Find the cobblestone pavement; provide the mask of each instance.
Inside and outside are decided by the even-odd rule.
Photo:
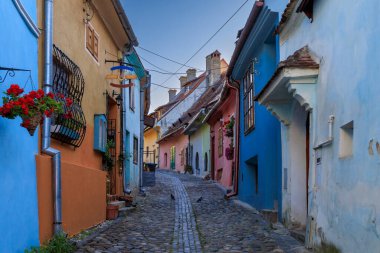
[[[154,187],[147,187],[147,197],[137,197],[138,208],[106,231],[100,234],[76,251],[79,252],[183,252],[248,252],[261,253],[268,252],[279,253],[283,252],[290,253],[307,252],[298,241],[292,238],[285,229],[273,229],[263,220],[262,216],[251,210],[239,206],[232,200],[225,200],[222,191],[214,183],[197,178],[193,176],[159,171],[156,175],[156,183]],[[173,193],[175,200],[170,197]]]

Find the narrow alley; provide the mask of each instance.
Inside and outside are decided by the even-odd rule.
[[[212,181],[204,180],[188,174],[179,174],[171,172],[157,171],[155,175],[155,186],[146,187],[146,197],[139,196],[136,200],[137,205],[136,209],[125,216],[115,221],[107,230],[100,233],[80,247],[77,252],[175,252],[253,252],[257,253],[264,252],[287,252],[291,253],[306,252],[302,244],[287,234],[287,230],[280,226],[274,229],[253,209],[242,208],[235,200],[225,200],[223,191]]]

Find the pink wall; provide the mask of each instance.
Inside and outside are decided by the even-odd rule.
[[[217,180],[218,178],[218,170],[222,169],[222,175],[219,181],[220,184],[227,188],[232,188],[232,180],[233,162],[235,161],[235,157],[231,160],[227,160],[225,153],[225,149],[230,146],[231,141],[231,137],[226,137],[223,132],[223,155],[219,158],[218,151],[218,133],[219,129],[222,125],[219,119],[223,119],[225,121],[229,120],[228,115],[234,115],[236,121],[235,108],[236,92],[230,89],[230,94],[218,110],[214,112],[212,116],[209,120],[211,131],[213,131],[213,135],[215,136],[214,149],[214,179]]]
[[[177,147],[176,148],[176,152],[175,171],[185,172],[184,171],[184,170],[186,158],[184,158],[184,163],[182,166],[181,163],[181,150],[183,149],[185,153],[185,150],[188,144],[188,137],[185,135],[181,135],[173,137],[159,143],[160,151],[160,155],[159,168],[164,169],[170,170],[170,148],[173,146]],[[165,153],[167,153],[167,164],[165,167]]]

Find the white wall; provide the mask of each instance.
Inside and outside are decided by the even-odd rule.
[[[315,172],[315,165],[311,164],[311,172],[314,189],[312,212],[316,222],[313,232],[316,240],[324,239],[335,244],[345,253],[364,252],[377,252],[380,248],[380,204],[378,197],[380,190],[380,150],[376,150],[376,143],[380,143],[380,107],[378,103],[378,99],[380,92],[380,67],[380,30],[378,14],[380,7],[380,1],[369,0],[330,0],[330,1],[314,1],[314,20],[312,24],[303,14],[296,14],[301,18],[294,23],[290,24],[290,30],[282,32],[280,55],[283,60],[307,44],[311,50],[320,61],[320,72],[317,85],[317,107],[313,108],[314,120],[312,127],[315,131],[312,135],[311,143],[315,146],[326,139],[328,135],[328,119],[330,114],[335,115],[333,134],[334,140],[331,146],[326,147],[321,150],[322,163]],[[354,119],[353,155],[343,159],[339,158],[339,133],[340,127]],[[315,185],[315,178],[321,179],[319,185]]]

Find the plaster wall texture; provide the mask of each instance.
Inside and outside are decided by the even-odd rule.
[[[194,174],[197,176],[203,177],[210,173],[210,128],[208,124],[203,124],[197,131],[190,136],[190,143],[193,147],[192,164]],[[198,153],[199,161],[199,170],[196,170],[196,153]],[[206,152],[207,154],[207,166],[206,168],[205,164]]]
[[[315,159],[316,153],[311,152],[310,189],[312,200],[309,204],[310,213],[316,220],[311,232],[314,242],[324,239],[333,243],[344,252],[376,252],[380,247],[380,204],[377,200],[380,189],[379,176],[380,155],[376,146],[380,139],[379,118],[380,109],[378,102],[380,72],[377,70],[380,63],[380,48],[378,44],[380,29],[378,22],[378,12],[380,5],[379,1],[349,0],[343,6],[341,1],[333,0],[329,1],[314,1],[314,20],[312,24],[303,14],[296,14],[297,18],[281,33],[281,59],[285,59],[303,46],[308,45],[311,51],[320,62],[320,67],[318,81],[316,85],[316,95],[317,106],[312,110],[311,145],[315,146],[325,140],[328,135],[328,122],[329,115],[335,115],[333,130],[333,143],[320,151],[321,163],[316,170]],[[344,158],[339,156],[340,127],[353,120],[354,121],[353,138],[353,155]]]
[[[158,136],[159,130],[155,128],[150,128],[144,132],[144,147],[145,145],[144,151],[150,150],[148,152],[155,151],[155,163],[158,163],[158,158],[159,154],[158,151],[158,147],[159,145],[155,142],[158,140]],[[153,162],[153,155],[149,155],[149,156],[144,155],[144,162]]]
[[[184,157],[184,162],[185,163],[181,164],[181,151],[185,152],[186,148],[187,146],[188,148],[188,136],[182,134],[178,136],[175,136],[167,140],[160,142],[160,145],[159,168],[164,169],[170,170],[170,148],[174,145],[176,149],[175,156],[175,171],[182,172],[182,174],[185,170],[186,157]],[[165,162],[165,152],[167,155],[167,162]]]
[[[219,156],[218,151],[218,136],[219,130],[222,125],[220,121],[221,119],[224,122],[230,120],[231,115],[236,118],[235,112],[236,114],[236,92],[233,90],[231,90],[229,96],[225,100],[216,113],[214,113],[213,119],[211,124],[211,128],[213,132],[215,137],[214,148],[214,178],[218,180],[218,170],[222,169],[221,177],[218,181],[224,188],[230,189],[232,186],[233,161],[235,161],[235,156],[232,160],[228,160],[225,155],[225,150],[230,144],[234,142],[232,138],[225,136],[225,132],[223,132],[223,152],[222,156]],[[236,146],[234,143],[233,145],[235,148]]]
[[[267,111],[265,107],[255,102],[254,106],[255,116],[255,125],[253,130],[247,133],[244,128],[243,77],[248,68],[251,60],[256,58],[254,80],[254,93],[258,94],[273,74],[276,68],[278,58],[277,53],[278,48],[277,41],[272,32],[277,21],[278,14],[272,14],[272,21],[267,21],[263,27],[257,32],[263,36],[269,36],[263,38],[261,43],[257,45],[251,46],[254,38],[252,31],[236,64],[245,63],[235,67],[233,74],[233,78],[240,81],[241,86],[240,91],[240,154],[238,186],[238,196],[240,200],[248,203],[258,209],[267,209],[278,210],[280,220],[281,218],[281,191],[282,187],[281,178],[281,146],[280,123]],[[263,13],[260,18],[265,18]],[[254,170],[257,165],[257,172]],[[257,29],[256,25],[253,30]]]
[[[0,160],[0,200],[2,204],[0,206],[0,230],[3,232],[0,238],[0,252],[23,252],[27,247],[39,245],[39,233],[37,195],[36,166],[34,157],[38,150],[38,133],[31,137],[25,128],[20,127],[21,119],[10,119],[0,118]],[[0,1],[0,11],[2,19],[0,23],[0,29],[2,33],[0,40],[1,53],[0,54],[0,66],[5,67],[29,69],[34,85],[35,90],[38,85],[38,61],[37,50],[38,48],[37,39],[30,31],[15,7],[12,1]],[[29,72],[15,72],[15,77],[8,76],[4,83],[0,83],[0,93],[4,92],[8,89],[10,85],[15,83],[23,87],[29,76]],[[37,23],[37,7],[35,1],[24,1],[22,3],[34,22]],[[30,82],[25,86],[25,92],[30,92],[32,89]],[[4,78],[5,71],[1,71],[0,76]]]
[[[86,134],[82,145],[75,149],[71,146],[62,144],[52,138],[52,147],[61,151],[62,159],[62,176],[67,175],[62,180],[63,187],[71,190],[62,195],[63,209],[63,219],[64,227],[70,235],[74,234],[99,223],[105,219],[105,201],[106,178],[102,163],[102,153],[93,150],[94,134],[94,114],[106,114],[106,90],[111,95],[113,90],[104,76],[109,73],[112,65],[104,63],[106,59],[115,59],[104,51],[117,55],[119,50],[105,24],[96,9],[90,23],[99,37],[98,61],[97,62],[85,47],[86,27],[84,22],[83,1],[69,0],[65,1],[54,1],[53,20],[53,42],[59,48],[80,68],[85,82],[82,103],[82,107],[86,120]],[[51,212],[53,204],[51,200],[42,198],[46,194],[52,194],[44,191],[53,191],[45,186],[51,184],[51,179],[38,173],[39,218],[40,224],[49,224],[50,226],[40,225],[40,238],[42,243],[52,235],[52,221],[50,216],[41,214]],[[39,42],[39,77],[42,81],[43,67],[43,32]],[[43,27],[44,21],[44,0],[38,0],[38,27]],[[92,201],[86,205],[74,200],[69,206],[65,204],[73,198],[83,199],[88,198],[102,200],[102,204]],[[38,166],[39,172],[51,167],[51,160],[42,159]],[[116,112],[115,118],[120,120],[120,113]],[[76,167],[77,173],[70,173],[71,169]],[[96,190],[92,187],[96,181]],[[91,209],[92,215],[86,214]],[[76,210],[75,214],[71,210]],[[94,182],[88,184],[85,182]]]

